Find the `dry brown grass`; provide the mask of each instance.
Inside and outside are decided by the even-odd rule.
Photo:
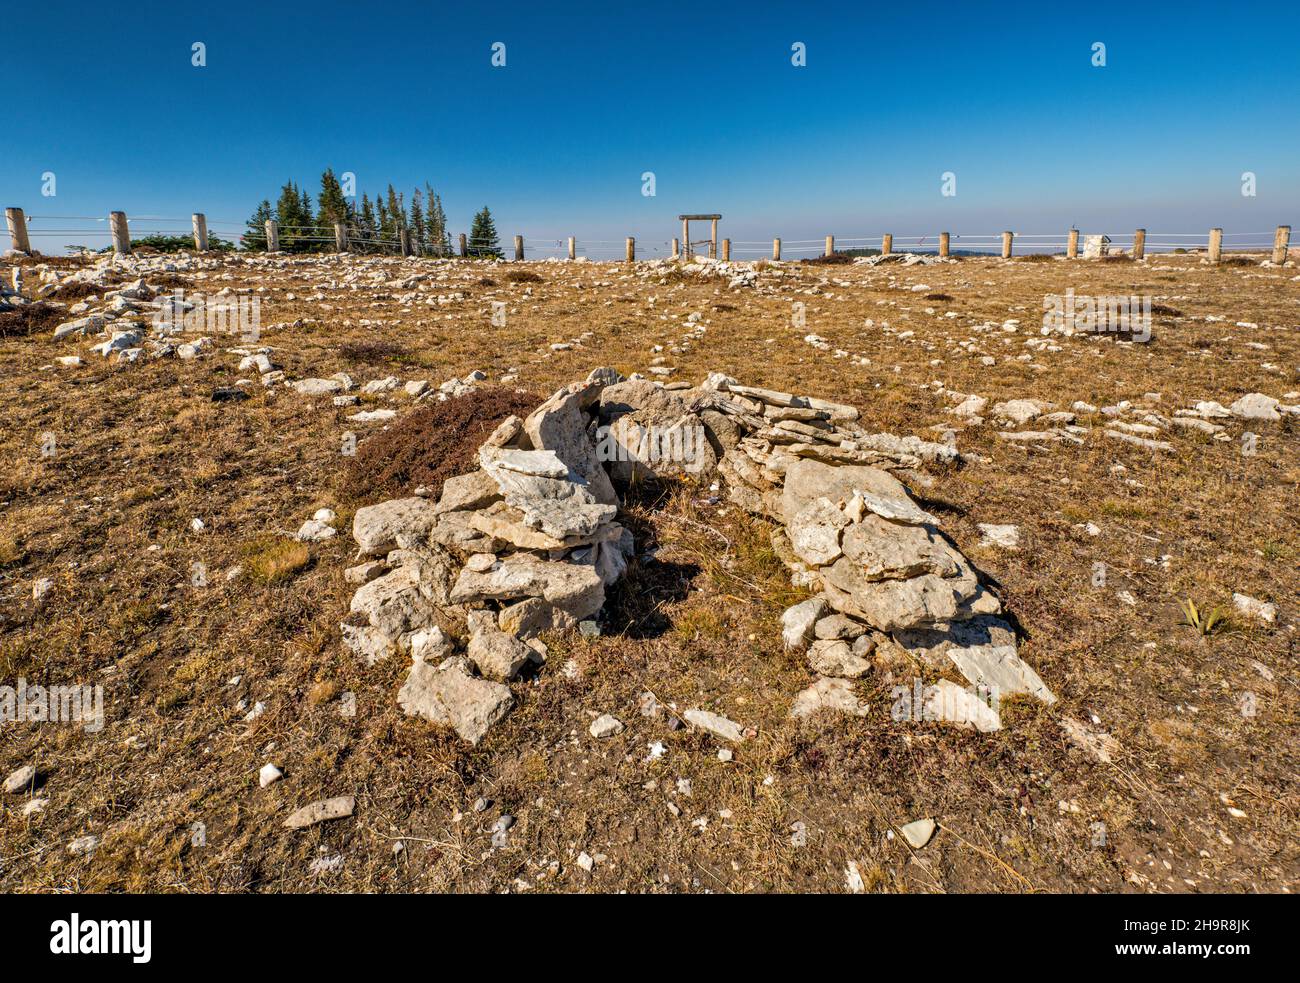
[[[74,372],[45,370],[55,355],[85,349],[39,334],[0,341],[0,380],[6,392],[0,483],[0,681],[103,682],[108,725],[98,736],[65,726],[12,727],[0,737],[0,774],[30,760],[46,773],[47,810],[25,818],[12,798],[0,813],[0,888],[7,890],[340,891],[712,891],[840,890],[851,858],[876,891],[1272,891],[1297,886],[1295,598],[1300,596],[1300,434],[1293,423],[1251,424],[1261,438],[1256,456],[1190,432],[1170,431],[1176,453],[1159,456],[1091,435],[1083,445],[1008,446],[992,421],[961,431],[958,445],[981,460],[932,474],[915,492],[983,571],[1022,630],[1021,655],[1061,698],[1056,706],[1006,705],[1004,732],[976,735],[890,720],[891,688],[929,670],[893,667],[860,684],[869,717],[790,721],[791,698],[812,679],[803,660],[780,646],[779,611],[797,597],[772,554],[765,526],[695,486],[638,489],[625,511],[643,552],[609,596],[602,638],[555,635],[538,681],[518,686],[516,710],[475,749],[400,713],[393,698],[406,669],[395,659],[367,669],[341,647],[338,631],[352,593],[339,576],[353,554],[346,535],[309,547],[310,561],[272,587],[248,571],[248,544],[300,549],[287,537],[322,504],[339,510],[340,438],[351,410],[256,386],[243,404],[212,404],[211,390],[237,380],[234,356],[123,366],[93,358]],[[1300,390],[1295,271],[1205,266],[1192,255],[1140,263],[1004,263],[994,258],[915,268],[774,264],[756,291],[672,271],[639,279],[623,264],[546,265],[528,300],[499,266],[386,262],[386,275],[446,269],[470,299],[430,308],[322,286],[325,277],[299,266],[271,279],[233,258],[194,288],[269,286],[263,320],[318,322],[265,337],[291,378],[358,370],[339,349],[383,341],[403,348],[431,380],[518,369],[519,385],[543,395],[604,363],[645,372],[655,344],[680,379],[719,369],[746,381],[854,402],[871,428],[918,435],[954,422],[929,382],[999,400],[1021,397],[1105,405],[1155,392],[1163,415],[1200,400]],[[1106,337],[1059,339],[1059,353],[1031,350],[1046,293],[1148,294],[1168,308],[1150,346],[1121,345]],[[1279,603],[1277,627],[1233,623],[1204,637],[1180,624],[1179,598],[1226,607],[1234,590]],[[670,723],[700,705],[758,729],[724,764],[712,739]],[[357,795],[357,817],[295,835],[280,828],[292,808],[336,793]],[[1114,763],[1103,766],[1068,743],[1059,724],[1066,715],[1098,724],[1120,744]],[[980,522],[1017,522],[1023,545],[1015,552],[978,549]],[[913,855],[895,828],[923,815],[941,822],[935,842]],[[624,734],[602,743],[585,736],[591,717],[608,711],[626,722]],[[489,826],[503,810],[518,818],[507,849],[491,851]],[[70,858],[64,844],[91,831],[104,841],[93,859]],[[255,771],[270,758],[286,770],[285,780],[259,790]],[[310,871],[322,848],[345,859],[334,875]],[[683,320],[698,310],[706,334],[683,345]],[[490,299],[510,304],[508,327],[491,325]],[[42,576],[56,583],[38,610],[30,586]],[[575,864],[578,850],[606,857],[588,875]],[[40,436],[56,432],[60,453],[41,458]],[[209,587],[192,586],[193,563],[206,564]],[[973,330],[1019,318],[1018,333]],[[791,844],[792,823],[807,825],[808,846]],[[830,352],[803,343],[810,330],[830,340]],[[792,323],[792,301],[805,301],[807,324]],[[1094,563],[1107,564],[1106,587],[1092,586]],[[206,847],[190,842],[195,822],[206,826]],[[595,333],[567,352],[549,344]],[[645,691],[664,709],[642,717]],[[1247,815],[1228,816],[1224,795]]]
[[[310,562],[310,551],[306,544],[281,538],[267,538],[248,544],[245,553],[245,562],[248,573],[257,583],[270,586],[278,585],[286,582],[305,569]]]

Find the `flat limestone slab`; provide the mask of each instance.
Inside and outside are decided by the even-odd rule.
[[[913,654],[933,665],[945,658],[951,661],[971,684],[978,687],[987,687],[1000,698],[1015,694],[1028,694],[1048,704],[1056,702],[1056,698],[1033,669],[1018,657],[1014,633],[1007,623],[997,617],[981,616],[967,621],[897,632],[894,637],[896,642]]]
[[[355,797],[348,795],[316,801],[299,809],[287,818],[283,825],[290,829],[302,829],[326,821],[349,817],[353,814],[355,807]]]

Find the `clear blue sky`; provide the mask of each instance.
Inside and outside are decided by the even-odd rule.
[[[405,192],[427,180],[442,195],[452,229],[465,230],[474,211],[487,203],[503,236],[669,239],[681,211],[720,211],[723,234],[739,240],[925,232],[1053,232],[1075,223],[1087,231],[1260,231],[1300,220],[1300,5],[1280,3],[1026,4],[600,3],[111,3],[7,3],[3,19],[9,87],[0,146],[0,199],[33,215],[189,215],[241,221],[291,177],[316,192],[323,167],[354,172],[371,196],[389,181]],[[1257,197],[1240,195],[1241,172],[1257,174]],[[957,174],[957,197],[939,195],[944,171]],[[807,67],[791,66],[792,43],[807,44]],[[641,196],[641,173],[655,172],[657,196]],[[207,67],[190,65],[194,41],[206,43]],[[490,65],[492,43],[506,43],[506,67]],[[1107,67],[1091,66],[1094,41],[1106,43]],[[57,197],[42,198],[42,174],[57,177]]]

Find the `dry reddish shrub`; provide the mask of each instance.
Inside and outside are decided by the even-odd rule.
[[[90,296],[100,296],[111,288],[87,282],[74,281],[63,284],[48,294],[48,298],[64,301],[73,301],[83,299]]]
[[[534,272],[529,270],[511,270],[506,273],[505,277],[508,282],[515,283],[538,283],[543,282],[543,278]]]
[[[41,302],[20,306],[13,310],[0,312],[0,338],[17,337],[24,337],[52,330],[58,324],[69,318],[66,309]]]
[[[835,252],[829,254],[825,254],[816,257],[803,259],[801,262],[806,264],[825,265],[836,265],[849,264],[854,262],[854,257],[845,253]]]
[[[410,357],[410,351],[405,347],[389,341],[377,340],[365,340],[353,342],[346,342],[339,346],[339,354],[347,361],[368,364],[377,364],[385,362],[400,362]]]
[[[379,433],[360,444],[342,483],[341,493],[351,498],[375,501],[411,493],[417,486],[426,486],[435,499],[440,493],[444,480],[477,468],[476,449],[498,424],[510,415],[527,416],[544,398],[524,391],[497,387],[480,387],[461,397],[424,404]]]

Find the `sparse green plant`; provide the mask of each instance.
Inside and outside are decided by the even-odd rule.
[[[1179,606],[1184,615],[1184,624],[1194,628],[1202,636],[1209,636],[1215,629],[1223,624],[1225,612],[1221,607],[1216,607],[1208,611],[1198,608],[1193,599],[1189,598],[1184,601],[1179,601]]]

